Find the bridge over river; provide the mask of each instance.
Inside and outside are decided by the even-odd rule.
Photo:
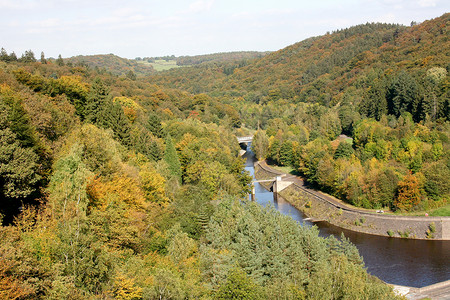
[[[254,135],[250,136],[237,137],[238,143],[240,144],[244,143],[247,144],[253,140],[253,136]]]

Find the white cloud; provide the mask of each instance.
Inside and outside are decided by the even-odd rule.
[[[0,9],[21,9],[19,10],[27,9],[31,9],[36,7],[37,5],[34,1],[18,0],[0,0]]]
[[[49,28],[50,27],[56,27],[60,25],[60,20],[55,18],[51,18],[49,19],[43,20],[38,23],[38,26],[43,27]]]
[[[189,6],[188,12],[191,13],[197,13],[211,10],[212,6],[213,6],[214,2],[213,0],[197,0],[199,1],[192,2]]]
[[[376,18],[376,21],[380,22],[389,23],[395,23],[399,21],[393,13],[388,13],[386,14],[385,14]]]
[[[435,7],[436,5],[436,1],[434,0],[419,0],[418,3],[419,6],[422,7]]]

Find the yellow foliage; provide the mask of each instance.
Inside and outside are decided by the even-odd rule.
[[[142,298],[142,288],[136,286],[134,280],[130,278],[128,278],[121,274],[120,274],[115,278],[113,290],[113,294],[115,299],[125,300],[140,299]]]
[[[58,79],[56,80],[57,84],[64,88],[65,92],[74,93],[75,93],[81,96],[85,97],[88,95],[89,91],[89,86],[87,83],[83,82],[81,77],[77,75],[72,75],[74,76],[62,76]]]
[[[170,117],[173,117],[174,114],[173,113],[169,108],[165,108],[163,111],[163,113]]]
[[[122,175],[120,176],[115,176],[112,180],[104,182],[102,179],[98,177],[91,181],[87,188],[91,201],[90,205],[103,210],[111,203],[116,201],[125,203],[130,206],[139,210],[149,208],[145,198],[144,193],[140,187],[139,182],[133,178]]]
[[[198,139],[190,133],[187,133],[183,135],[183,139],[177,144],[176,145],[176,149],[182,152],[189,144],[196,141]]]
[[[165,195],[165,181],[164,177],[159,174],[149,163],[142,166],[139,175],[141,179],[141,185],[145,198],[149,201],[162,204],[169,202],[169,198]]]

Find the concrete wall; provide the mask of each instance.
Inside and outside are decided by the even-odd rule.
[[[336,226],[359,232],[384,236],[401,237],[420,239],[450,240],[450,217],[433,217],[399,216],[353,211],[345,206],[340,206],[334,203],[328,201],[317,192],[312,191],[295,183],[282,190],[278,195],[282,197],[315,221],[325,221]],[[283,173],[270,169],[261,167],[258,163],[255,166],[255,177],[258,179],[272,178]],[[435,232],[430,231],[430,227],[435,227]]]

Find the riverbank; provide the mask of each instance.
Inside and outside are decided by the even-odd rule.
[[[383,215],[352,207],[326,194],[305,187],[301,179],[276,170],[268,166],[263,162],[257,162],[254,167],[255,169],[255,178],[258,180],[270,179],[278,176],[284,176],[286,181],[291,183],[277,194],[283,198],[305,214],[309,218],[314,222],[327,222],[331,224],[345,229],[368,234],[401,238],[443,240],[450,240],[450,217],[437,217],[403,216]],[[270,189],[271,183],[260,183],[266,188]]]

